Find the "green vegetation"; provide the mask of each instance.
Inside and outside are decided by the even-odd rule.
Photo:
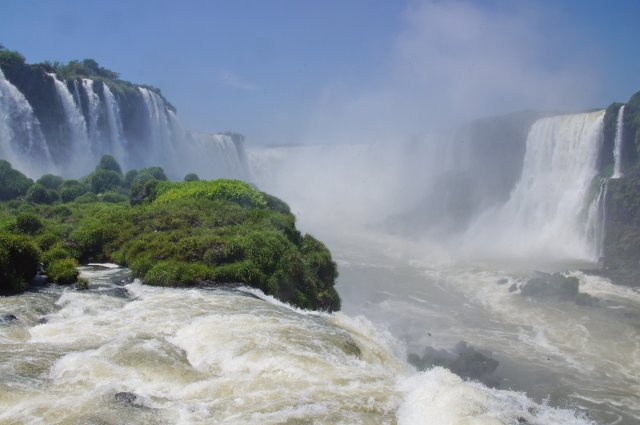
[[[333,311],[340,308],[340,300],[334,288],[337,271],[328,249],[311,235],[301,235],[295,226],[295,219],[286,203],[240,180],[228,180],[169,182],[161,168],[153,167],[126,173],[124,178],[116,161],[106,156],[89,176],[78,180],[64,180],[55,176],[45,176],[8,200],[0,203],[0,293],[9,294],[24,290],[41,265],[49,280],[62,285],[78,282],[77,264],[91,261],[111,261],[128,267],[147,284],[179,287],[247,284],[301,308]]]
[[[245,182],[238,180],[219,179],[212,181],[192,181],[179,183],[173,182],[165,182],[158,185],[158,189],[156,202],[160,203],[173,201],[186,198],[218,200],[225,200],[237,203],[237,204],[252,207],[266,207],[267,205],[264,195]]]
[[[14,170],[9,162],[5,160],[0,160],[0,201],[15,199],[26,194],[28,189],[33,185],[33,181],[17,170]]]

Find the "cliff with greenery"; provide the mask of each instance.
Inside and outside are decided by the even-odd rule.
[[[34,182],[12,168],[8,162],[0,161],[0,260],[0,295],[23,292],[38,273],[46,275],[49,281],[61,284],[75,283],[78,278],[77,265],[89,262],[114,262],[132,269],[134,275],[151,285],[184,287],[228,285],[248,285],[300,308],[332,311],[340,309],[340,301],[334,287],[337,271],[328,249],[311,235],[303,235],[296,229],[295,219],[286,203],[239,180],[200,181],[194,173],[187,174],[184,182],[169,182],[160,167],[131,170],[123,174],[118,163],[112,157],[104,156],[92,174],[77,180],[66,180],[58,176],[46,175]]]

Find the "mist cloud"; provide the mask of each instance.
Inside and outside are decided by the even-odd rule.
[[[397,36],[389,53],[388,64],[378,81],[369,83],[367,88],[355,92],[339,82],[327,87],[314,117],[309,134],[338,142],[380,141],[423,132],[437,127],[450,126],[476,118],[525,109],[575,110],[596,106],[590,104],[597,90],[597,77],[588,62],[595,60],[577,48],[568,31],[558,26],[550,12],[538,9],[533,5],[519,2],[515,5],[506,3],[501,7],[466,1],[419,1],[411,4],[405,11],[403,28]]]

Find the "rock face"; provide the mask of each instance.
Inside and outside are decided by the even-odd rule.
[[[640,278],[638,278],[640,271],[640,178],[623,178],[608,180],[607,189],[605,200],[605,207],[603,249],[603,272],[615,282],[635,286],[640,286]]]
[[[635,286],[640,286],[640,222],[640,148],[640,91],[632,96],[624,106],[624,114],[622,122],[621,153],[621,162],[622,178],[607,179],[603,204],[602,272],[616,283]],[[611,145],[615,134],[612,124],[605,125],[605,144]],[[604,120],[611,123],[620,109],[621,104],[613,104],[607,111],[610,118]],[[603,174],[608,173],[605,167]]]

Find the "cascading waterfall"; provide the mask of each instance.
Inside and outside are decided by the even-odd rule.
[[[120,109],[114,96],[107,84],[103,84],[104,103],[109,131],[109,137],[111,144],[112,151],[115,157],[123,163],[126,163],[126,157],[127,141],[124,134],[122,120],[120,116]]]
[[[199,134],[194,137],[198,145],[197,149],[201,152],[207,153],[204,157],[205,161],[200,160],[195,162],[200,170],[208,169],[217,176],[228,175],[238,178],[248,178],[247,171],[248,166],[243,144],[243,136],[226,134]],[[208,158],[216,158],[215,162]]]
[[[156,162],[163,163],[171,161],[163,161],[164,158],[168,158],[175,159],[176,152],[172,142],[172,130],[167,106],[161,97],[147,88],[137,87],[142,96],[148,119],[148,137],[152,144],[151,156]]]
[[[618,114],[616,128],[616,133],[614,141],[614,169],[613,173],[612,178],[618,178],[622,177],[621,167],[622,149],[623,135],[624,127],[624,111],[625,107],[624,105],[620,107]]]
[[[84,78],[82,81],[82,87],[88,99],[88,119],[86,120],[89,140],[91,140],[95,155],[98,156],[102,153],[103,149],[101,142],[101,135],[98,127],[98,123],[100,112],[100,99],[93,89],[93,80]],[[78,96],[77,104],[80,105]]]
[[[138,87],[133,93],[128,89],[115,94],[106,83],[98,83],[88,78],[70,80],[66,82],[53,73],[46,74],[54,84],[48,85],[46,78],[34,98],[25,95],[0,72],[0,158],[8,160],[15,167],[35,178],[44,173],[62,173],[67,177],[77,177],[88,174],[102,155],[111,154],[125,169],[160,165],[173,178],[179,178],[188,172],[197,172],[202,178],[225,177],[247,177],[247,167],[242,140],[230,135],[213,135],[214,143],[204,143],[184,130],[175,112],[160,95],[144,87]],[[33,108],[29,101],[34,102],[37,107]]]
[[[55,85],[55,89],[61,102],[67,122],[71,144],[71,153],[73,156],[73,161],[79,163],[73,167],[77,170],[88,171],[91,167],[94,160],[91,154],[91,149],[87,135],[87,125],[84,117],[81,111],[74,101],[73,97],[65,83],[57,79],[56,73],[48,73]]]
[[[8,160],[16,167],[29,174],[33,174],[38,171],[53,171],[51,156],[37,119],[31,106],[21,92],[5,78],[4,74],[0,68],[0,157]]]
[[[468,233],[473,249],[486,253],[490,246],[502,257],[533,257],[563,259],[597,260],[598,254],[597,238],[589,237],[589,229],[598,225],[590,222],[587,203],[592,182],[597,173],[597,160],[601,145],[604,111],[551,117],[538,120],[530,129],[526,144],[526,150],[521,178],[512,192],[508,201],[501,207],[485,214],[476,221]]]

